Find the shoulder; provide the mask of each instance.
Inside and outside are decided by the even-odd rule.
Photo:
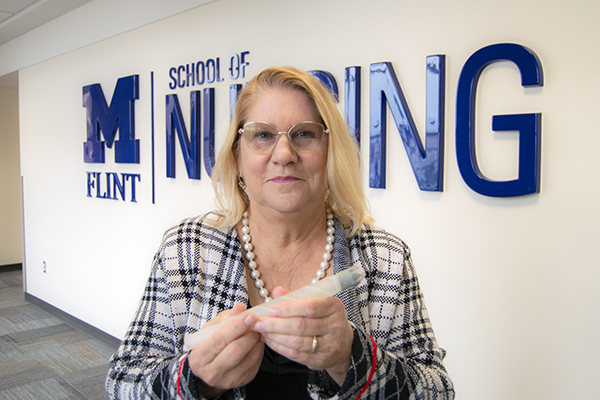
[[[215,226],[215,223],[218,219],[217,214],[213,211],[198,216],[185,218],[165,231],[164,236],[168,237],[173,236],[191,234],[197,234],[201,233],[206,234],[212,234],[221,235],[229,233],[230,229],[222,229]]]
[[[157,263],[169,279],[182,280],[185,274],[190,281],[194,281],[199,273],[208,273],[213,274],[223,262],[228,265],[236,265],[241,258],[240,247],[236,232],[234,228],[223,229],[215,226],[213,222],[219,217],[213,211],[209,213],[194,217],[186,218],[170,228],[164,233],[160,247],[155,257]]]
[[[397,236],[381,228],[371,225],[365,225],[357,233],[349,238],[350,247],[366,250],[385,251],[394,252],[408,255],[410,252],[408,245],[401,239]]]
[[[182,245],[189,244],[194,245],[212,243],[212,244],[229,242],[235,236],[235,232],[234,228],[224,229],[215,226],[215,223],[218,219],[218,215],[212,211],[205,214],[193,217],[185,218],[165,231],[162,242],[162,247],[167,247],[173,245]]]
[[[410,274],[412,269],[412,263],[410,249],[408,245],[397,236],[381,228],[370,225],[365,225],[362,229],[348,239],[348,243],[352,262],[360,264],[368,271],[373,274],[374,278],[378,277],[385,281],[389,279],[400,279],[403,275]]]

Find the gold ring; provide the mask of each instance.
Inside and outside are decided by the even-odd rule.
[[[317,336],[315,336],[317,335],[313,336],[312,345],[311,354],[314,353],[317,347]]]

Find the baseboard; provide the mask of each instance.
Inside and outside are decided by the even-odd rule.
[[[22,270],[22,263],[16,263],[18,264],[14,264],[0,265],[0,273],[3,272],[7,272],[11,271]]]
[[[98,329],[76,318],[30,294],[25,293],[25,300],[32,304],[33,304],[62,320],[69,325],[88,334],[94,338],[112,347],[116,350],[120,344],[121,340],[110,335],[105,332]]]

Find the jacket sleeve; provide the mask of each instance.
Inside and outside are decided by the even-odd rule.
[[[438,347],[411,258],[409,248],[399,239],[382,231],[374,231],[365,235],[366,239],[355,247],[365,250],[367,255],[362,262],[368,272],[368,285],[358,288],[359,294],[358,303],[364,318],[363,324],[353,323],[355,329],[350,368],[341,389],[323,370],[312,377],[311,396],[315,399],[371,399],[454,400],[454,390],[452,382],[443,364],[445,351]]]
[[[201,398],[197,390],[195,378],[187,362],[187,354],[182,351],[183,347],[173,320],[167,286],[158,253],[154,260],[151,273],[146,285],[137,313],[128,330],[119,348],[110,361],[110,366],[106,386],[110,399],[197,399]]]
[[[231,308],[237,302],[243,302],[247,299],[241,261],[235,230],[224,231],[203,223],[207,215],[185,219],[164,233],[159,250],[154,258],[149,278],[135,316],[118,350],[111,358],[106,386],[110,399],[203,399],[198,390],[197,379],[190,369],[183,342],[185,335],[193,333],[223,310]],[[225,392],[219,399],[239,399],[243,397],[243,387]]]

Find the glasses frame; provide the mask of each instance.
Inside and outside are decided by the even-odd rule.
[[[273,151],[277,145],[279,139],[282,134],[286,134],[289,143],[296,151],[301,152],[312,152],[317,150],[321,145],[324,137],[330,133],[329,129],[325,127],[322,123],[311,121],[303,121],[296,124],[290,127],[288,131],[279,131],[271,124],[265,121],[250,121],[245,123],[242,127],[238,129],[238,133],[241,137],[245,131],[245,127],[249,124],[254,123],[259,123],[266,124],[272,127],[277,134],[277,138],[272,146],[269,150],[263,151],[252,149],[249,144],[247,136],[246,138],[246,142],[251,149],[256,152],[261,153],[268,153]],[[320,141],[318,146],[313,150],[302,150],[298,149],[290,136],[290,134],[294,128],[302,124],[312,124],[321,125],[323,132],[323,136]]]

